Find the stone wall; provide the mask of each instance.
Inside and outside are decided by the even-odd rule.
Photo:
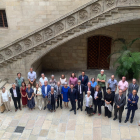
[[[8,28],[0,28],[0,47],[2,47],[23,36],[26,35],[31,32],[56,19],[79,7],[88,2],[92,0],[0,0],[0,10],[1,10],[5,9],[6,11],[8,23]]]
[[[113,25],[96,30],[83,35],[71,40],[64,44],[58,47],[50,52],[45,56],[42,59],[42,67],[44,71],[47,70],[57,70],[84,69],[82,70],[87,69],[87,38],[91,36],[98,35],[105,35],[111,37],[112,37],[112,39],[120,38],[124,38],[128,41],[130,41],[133,39],[140,37],[140,20],[136,20],[138,21],[132,21],[119,24]],[[121,47],[121,43],[114,43],[116,44],[112,44],[111,51],[112,52],[119,50]],[[138,42],[135,42],[132,48],[135,51],[140,51],[140,41],[136,41]],[[117,56],[117,55],[112,56],[112,57],[110,61],[110,69],[113,69],[113,63]]]

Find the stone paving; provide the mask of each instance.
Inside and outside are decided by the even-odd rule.
[[[58,108],[54,114],[54,112],[52,113],[47,110],[43,111],[45,110],[40,111],[36,106],[36,110],[30,111],[26,108],[22,108],[22,112],[18,110],[16,113],[14,110],[13,101],[11,101],[11,104],[12,112],[5,112],[0,114],[0,139],[3,140],[65,140],[120,140],[140,140],[140,128],[138,124],[140,117],[140,109],[136,111],[135,119],[134,120],[133,124],[130,124],[129,122],[125,124],[124,122],[126,115],[126,109],[123,113],[122,123],[121,124],[117,121],[119,120],[113,121],[113,117],[109,119],[108,118],[104,116],[104,107],[102,107],[102,115],[98,117],[98,113],[93,116],[88,116],[85,111],[77,111],[77,115],[74,115],[74,113],[69,111],[71,107],[69,102],[69,108],[62,107],[64,108],[62,109]],[[86,71],[86,73],[90,78],[93,77],[99,73],[99,70],[95,70],[93,71]],[[51,74],[55,74],[56,79],[58,80],[62,72],[50,72],[45,75],[49,78]],[[20,126],[25,127],[22,133],[20,133],[14,132],[17,126]],[[114,73],[113,71],[105,71],[108,80],[110,77],[110,75]],[[71,72],[66,71],[68,72],[64,72],[62,73],[66,74],[67,79],[69,77]],[[9,89],[11,85],[12,84],[6,84],[6,88]],[[78,76],[79,76],[81,72],[76,72]]]

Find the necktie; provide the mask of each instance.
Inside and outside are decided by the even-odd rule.
[[[135,85],[133,85],[133,90],[135,87]]]
[[[119,102],[121,98],[119,96]]]
[[[80,94],[80,86],[78,86],[78,91]]]
[[[58,94],[60,94],[60,90],[58,86]]]
[[[84,77],[82,77],[82,81],[84,81]]]

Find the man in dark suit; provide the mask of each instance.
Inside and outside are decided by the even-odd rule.
[[[12,88],[10,88],[10,93],[11,93],[14,104],[15,108],[15,112],[18,110],[16,109],[20,109],[21,111],[21,107],[20,100],[21,96],[19,87],[14,84],[16,83],[12,84]],[[17,105],[18,102],[18,107]]]
[[[139,98],[137,95],[137,90],[133,90],[132,92],[133,93],[129,95],[128,100],[128,104],[127,105],[128,109],[126,118],[125,123],[129,120],[129,117],[132,110],[132,113],[130,123],[134,122],[133,121],[133,117],[134,119],[135,112],[138,108],[138,105],[137,105]]]
[[[136,79],[133,79],[131,84],[129,84],[128,91],[128,98],[131,93],[132,95],[132,91],[135,90],[138,92],[139,88],[139,85],[136,84]]]
[[[93,98],[94,94],[94,88],[92,87],[90,82],[89,81],[86,87],[85,85],[85,94],[87,94],[87,91],[91,91],[91,95]]]
[[[116,94],[114,100],[115,105],[114,108],[114,114],[115,116],[113,120],[116,120],[117,118],[117,113],[119,110],[119,121],[121,124],[122,112],[123,114],[124,107],[126,103],[126,96],[124,95],[122,90],[119,90],[119,94]]]
[[[82,112],[83,100],[83,95],[84,89],[84,85],[81,84],[81,80],[78,80],[78,84],[74,87],[77,91],[78,95],[77,93],[78,105],[77,111],[78,109],[79,111],[79,107],[80,108]]]
[[[57,81],[57,84],[54,88],[57,94],[57,109],[59,106],[59,99],[60,101],[60,107],[62,110],[62,95],[61,94],[62,86],[59,81],[58,83]]]
[[[71,101],[72,109],[70,111],[74,110],[74,114],[76,114],[76,107],[77,95],[77,91],[78,90],[74,89],[74,85],[72,84],[71,84],[69,89],[68,92],[68,100]]]
[[[81,84],[84,84],[82,85],[87,86],[87,84],[89,80],[88,76],[86,76],[84,71],[83,70],[82,75],[79,76],[79,80],[81,80]]]

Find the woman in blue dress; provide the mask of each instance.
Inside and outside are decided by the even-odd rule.
[[[35,105],[34,94],[34,90],[32,89],[30,84],[28,84],[28,88],[26,88],[27,100],[28,98],[27,103],[27,105],[31,111],[34,107],[35,109]]]
[[[69,87],[67,86],[67,82],[65,82],[63,87],[62,88],[61,92],[62,96],[62,98],[64,102],[65,107],[68,107],[68,101],[69,103],[68,96],[68,91]]]
[[[92,87],[95,88],[96,84],[97,86],[97,81],[96,83],[95,78],[91,78],[91,81],[90,82]]]

